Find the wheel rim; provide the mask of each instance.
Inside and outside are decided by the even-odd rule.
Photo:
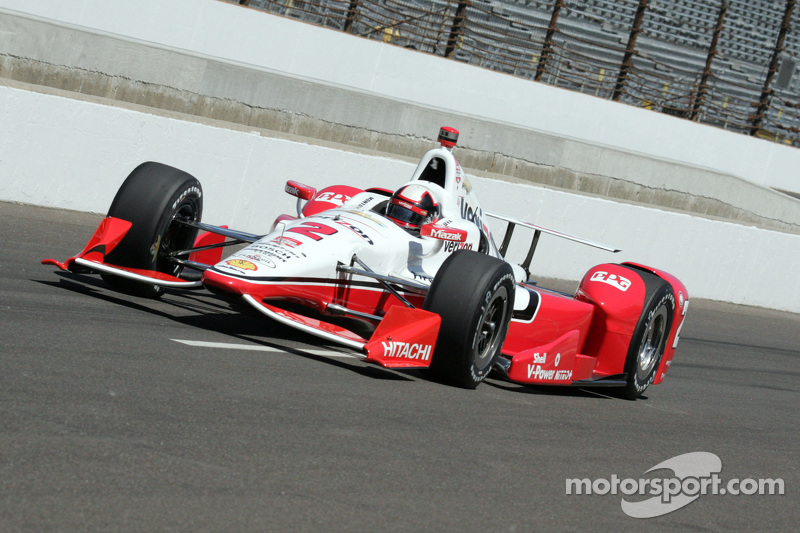
[[[491,301],[482,315],[477,328],[476,334],[477,336],[475,346],[475,363],[476,367],[479,371],[484,369],[491,364],[494,355],[498,347],[500,341],[503,324],[506,313],[508,300],[505,288],[501,288],[492,297]]]
[[[660,306],[649,323],[640,347],[637,359],[637,377],[639,382],[646,380],[655,366],[659,358],[665,336],[668,314],[666,306]]]
[[[182,266],[174,262],[170,256],[172,252],[190,247],[193,243],[195,230],[183,222],[197,221],[197,204],[193,201],[185,201],[178,208],[164,231],[158,251],[157,266],[158,271],[177,276],[182,269]]]

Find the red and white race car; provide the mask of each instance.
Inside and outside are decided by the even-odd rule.
[[[494,368],[513,383],[620,387],[631,400],[662,380],[673,358],[688,305],[686,286],[664,271],[633,263],[599,265],[587,271],[574,296],[543,288],[529,281],[528,267],[541,233],[552,235],[615,252],[620,250],[483,210],[453,152],[459,133],[453,128],[441,128],[437,147],[425,153],[409,182],[396,191],[333,186],[318,190],[295,181],[287,181],[285,191],[297,198],[297,214],[278,216],[269,235],[257,235],[201,222],[203,195],[199,181],[183,171],[153,161],[138,166],[122,184],[105,218],[83,251],[63,263],[50,259],[42,261],[68,271],[98,273],[115,288],[155,298],[167,288],[206,288],[216,294],[243,300],[269,318],[355,350],[369,361],[389,368],[428,368],[442,379],[462,387],[475,388]],[[522,264],[512,264],[503,258],[515,228],[526,228],[532,236],[529,252]],[[498,247],[488,224],[488,217],[502,220],[507,228]],[[234,245],[240,249],[223,259],[222,248]]]

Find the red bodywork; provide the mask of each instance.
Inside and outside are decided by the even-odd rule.
[[[587,272],[573,296],[520,283],[518,294],[528,295],[528,302],[516,307],[501,353],[510,363],[506,369],[508,379],[523,384],[580,385],[624,380],[625,365],[631,339],[645,303],[645,285],[638,273],[644,270],[670,283],[676,304],[665,351],[653,383],[662,381],[671,363],[688,306],[688,292],[683,284],[668,273],[638,264],[600,264]],[[210,289],[247,298],[268,316],[321,336],[336,340],[362,351],[370,362],[393,368],[424,368],[430,365],[441,317],[422,309],[425,293],[411,291],[402,294],[414,308],[410,308],[378,283],[351,283],[343,279],[320,280],[287,279],[277,282],[253,283],[212,270],[206,270],[201,283]],[[82,252],[63,263],[50,259],[42,261],[65,270],[96,269],[102,272],[134,275],[173,287],[191,286],[185,280],[157,271],[127,268],[105,263],[105,257],[122,239],[131,226],[130,222],[107,216]],[[365,338],[330,319],[335,314],[327,307],[332,304],[382,318],[371,337]],[[339,206],[361,190],[350,187],[337,186],[321,190],[303,207],[304,216]],[[221,260],[220,248],[192,253],[191,261],[212,265]],[[218,234],[202,232],[194,245],[200,247],[221,243],[225,238]],[[287,308],[287,302],[315,310],[317,319]],[[309,195],[300,184],[291,184],[299,195]],[[424,229],[427,233],[450,230],[431,226]],[[275,223],[296,218],[283,214]],[[462,238],[460,233],[454,232],[448,239]]]
[[[688,307],[688,293],[684,285],[673,276],[661,271],[633,263],[598,265],[587,272],[573,297],[529,286],[528,291],[535,291],[540,296],[540,306],[534,319],[529,322],[513,320],[502,352],[511,358],[508,377],[515,382],[534,384],[586,384],[615,378],[622,379],[631,340],[645,304],[645,285],[637,271],[642,270],[659,276],[670,284],[677,302],[666,346],[654,382],[661,383],[674,355],[681,326]]]

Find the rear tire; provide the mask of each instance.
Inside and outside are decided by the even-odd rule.
[[[669,283],[650,273],[636,270],[645,283],[647,289],[644,307],[634,331],[626,358],[625,369],[627,383],[623,392],[625,398],[633,400],[642,395],[653,382],[665,350],[675,312],[675,298],[673,289]]]
[[[431,371],[444,380],[458,386],[471,389],[476,388],[490,372],[500,353],[508,328],[513,308],[515,282],[512,267],[500,259],[472,251],[461,250],[453,253],[443,264],[437,273],[425,300],[424,309],[439,314],[441,318],[441,324],[431,365]]]
[[[189,174],[178,169],[157,162],[148,162],[140,165],[130,173],[118,191],[108,211],[108,216],[130,221],[133,225],[120,243],[106,255],[105,261],[110,264],[131,268],[151,270],[178,276],[183,268],[169,258],[170,252],[191,247],[195,241],[197,230],[181,224],[178,220],[199,222],[202,214],[202,188],[199,181]],[[142,283],[112,275],[102,275],[103,279],[112,286],[125,292],[149,298],[159,297],[164,291],[163,287]]]

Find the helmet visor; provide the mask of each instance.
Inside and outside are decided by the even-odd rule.
[[[422,225],[428,216],[428,212],[418,208],[413,209],[397,203],[390,203],[386,211],[386,215],[396,221],[409,226],[418,227]]]

